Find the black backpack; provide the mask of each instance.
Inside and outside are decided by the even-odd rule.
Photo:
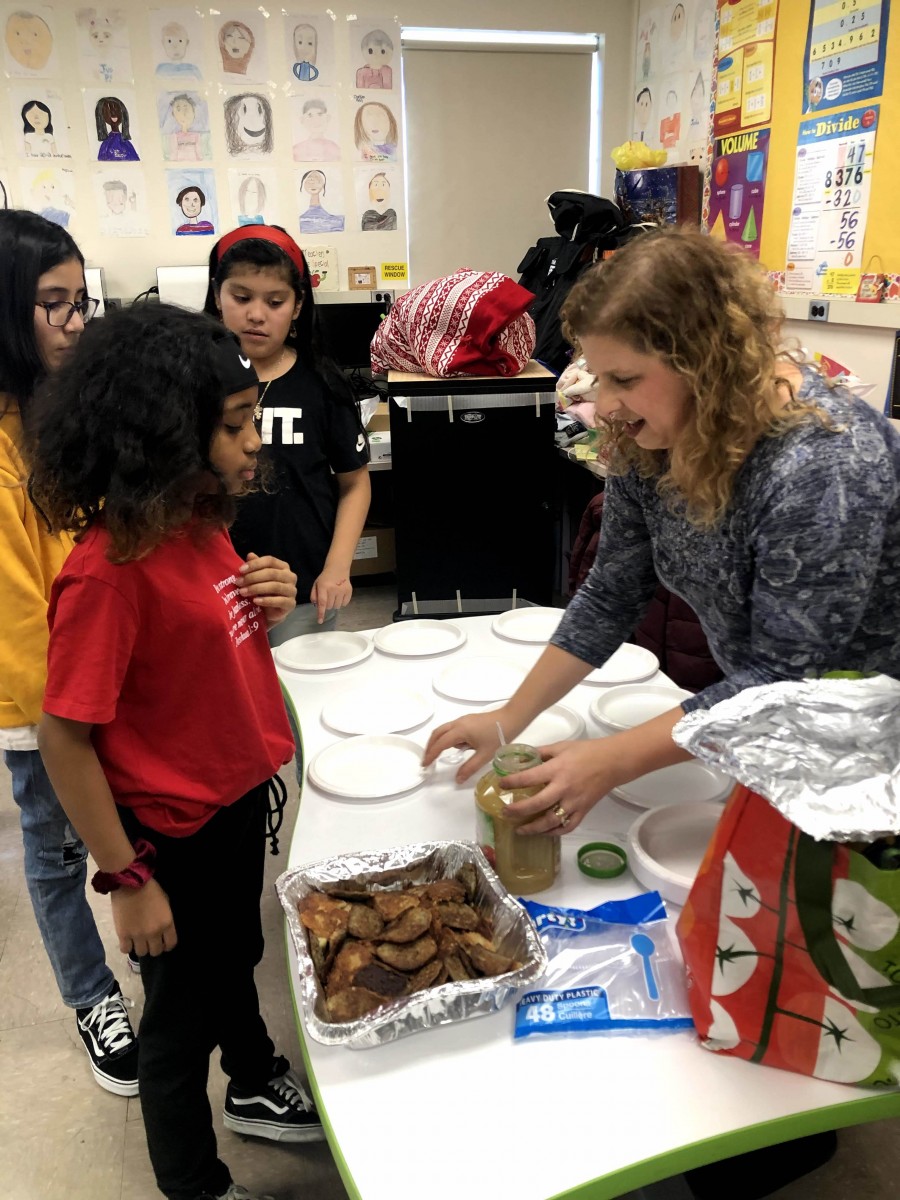
[[[564,300],[574,282],[585,269],[600,258],[604,250],[614,250],[627,235],[630,227],[616,204],[600,197],[577,191],[560,191],[552,193],[547,202],[558,236],[540,239],[528,251],[518,267],[521,285],[534,293],[535,299],[528,311],[535,321],[537,340],[533,357],[559,374],[565,369],[571,355],[571,347],[563,336],[559,313]]]

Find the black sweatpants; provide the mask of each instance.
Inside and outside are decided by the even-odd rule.
[[[262,784],[216,815],[196,833],[184,838],[168,837],[141,826],[127,809],[118,810],[130,838],[145,837],[157,848],[155,877],[168,896],[178,939],[177,947],[156,957],[140,958],[145,1004],[139,1031],[139,1089],[149,1152],[159,1188],[169,1200],[193,1200],[204,1193],[221,1196],[232,1181],[227,1167],[219,1160],[207,1090],[209,1058],[216,1045],[221,1049],[221,1067],[238,1088],[256,1092],[274,1076],[275,1053],[260,1012],[253,971],[263,952],[260,902],[264,873],[267,784]]]

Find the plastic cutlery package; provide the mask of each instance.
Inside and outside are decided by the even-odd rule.
[[[664,1032],[693,1028],[687,996],[684,968],[676,951],[663,900],[657,891],[624,900],[604,903],[591,910],[556,908],[532,901],[521,901],[535,924],[548,955],[549,967],[536,988],[528,991],[517,1001],[514,1037],[523,1038],[531,1035],[612,1032]]]

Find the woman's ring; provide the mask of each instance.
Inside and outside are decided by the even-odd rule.
[[[570,818],[560,803],[554,810],[554,815],[558,817],[560,826],[565,827],[568,823]]]

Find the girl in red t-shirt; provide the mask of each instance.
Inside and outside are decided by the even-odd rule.
[[[253,972],[263,950],[260,910],[269,779],[292,755],[293,743],[265,633],[295,607],[296,578],[284,562],[271,556],[238,558],[226,531],[238,495],[251,487],[261,442],[253,422],[259,378],[235,338],[206,317],[161,305],[124,310],[96,323],[35,401],[32,495],[53,529],[73,531],[77,543],[54,584],[50,600],[48,678],[38,743],[60,800],[100,868],[92,881],[97,891],[110,892],[120,947],[140,956],[145,996],[138,1075],[143,1117],[158,1187],[171,1200],[249,1197],[218,1158],[206,1088],[210,1052],[218,1045],[228,1082],[225,1127],[273,1140],[304,1141],[323,1136],[313,1105],[286,1059],[277,1056],[260,1014]]]

